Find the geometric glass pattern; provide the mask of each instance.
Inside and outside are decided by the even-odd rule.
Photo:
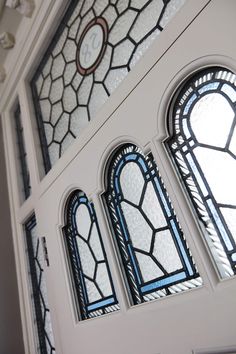
[[[199,275],[187,244],[157,167],[151,154],[145,157],[139,148],[131,144],[126,144],[115,153],[108,167],[107,184],[107,190],[104,196],[108,210],[115,239],[132,304],[138,304],[197,287],[203,284]]]
[[[70,266],[72,273],[73,283],[75,291],[79,319],[83,320],[96,317],[119,310],[119,305],[116,296],[108,264],[107,258],[103,244],[93,204],[87,198],[83,191],[76,190],[69,199],[66,210],[66,225],[64,228],[64,235],[68,253]]]
[[[72,1],[65,15],[31,82],[32,91],[40,137],[46,174],[70,145],[81,133],[88,123],[93,120],[98,111],[117,87],[136,64],[152,43],[182,6],[186,0],[94,0],[83,0],[79,1]]]
[[[170,134],[167,144],[192,203],[205,238],[216,264],[219,273],[222,278],[230,277],[236,274],[236,191],[235,187],[236,173],[236,75],[230,71],[223,68],[213,67],[199,72],[187,81],[175,101],[169,124]]]
[[[36,328],[38,336],[38,346],[37,351],[41,354],[56,354],[54,343],[49,306],[48,302],[46,281],[44,271],[44,258],[42,246],[39,238],[37,234],[36,221],[34,214],[24,225],[26,238],[28,258],[29,270],[32,288],[32,298],[34,310],[34,319],[36,324]]]
[[[21,112],[19,103],[18,102],[14,115],[15,126],[16,132],[18,156],[20,164],[21,174],[22,186],[24,199],[28,198],[31,192],[30,178],[27,160],[27,154],[25,148],[24,138],[23,133],[24,135],[23,128],[21,118]]]

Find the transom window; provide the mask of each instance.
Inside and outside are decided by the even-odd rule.
[[[175,101],[169,120],[170,137],[167,142],[169,148],[192,203],[197,216],[221,277],[225,278],[236,274],[236,191],[235,187],[236,175],[236,97],[236,75],[227,69],[219,68],[209,68],[190,78],[185,84]]]
[[[119,149],[114,155],[108,167],[106,184],[107,190],[105,197],[118,250],[121,260],[130,296],[131,302],[135,304],[148,301],[200,286],[202,281],[195,266],[184,236],[156,165],[151,154],[145,157],[141,150],[134,145],[128,144]]]
[[[125,0],[98,0],[92,1],[71,1],[69,8],[31,82],[32,89],[46,173],[51,168],[75,139],[95,116],[101,107],[142,56],[151,44],[182,6],[186,0],[155,0],[141,1],[133,0],[129,1]]]
[[[79,319],[83,320],[99,316],[119,310],[119,305],[116,296],[106,255],[101,236],[93,204],[89,202],[85,194],[77,189],[70,198],[66,210],[66,225],[64,228],[65,242],[67,246],[69,261],[71,267],[73,280],[78,308]]]

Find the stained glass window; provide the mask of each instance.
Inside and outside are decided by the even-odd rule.
[[[222,68],[210,68],[199,73],[187,81],[175,101],[169,124],[170,128],[170,137],[167,143],[183,182],[190,197],[198,219],[220,274],[224,278],[232,276],[236,273],[236,192],[235,188],[236,172],[236,120],[235,116],[236,110],[236,75],[230,71]]]
[[[27,246],[29,268],[29,272],[31,280],[32,290],[32,299],[34,307],[34,311],[35,321],[37,327],[38,341],[38,346],[37,351],[41,354],[56,354],[55,350],[53,334],[52,330],[51,319],[47,295],[47,289],[45,276],[44,269],[44,259],[42,245],[38,236],[37,232],[37,228],[35,216],[33,215],[27,222],[25,225],[26,240]]]
[[[118,150],[114,155],[108,167],[107,176],[107,190],[104,197],[107,205],[113,231],[132,303],[137,304],[200,286],[202,282],[195,265],[171,203],[157,167],[151,154],[145,157],[141,150],[134,145],[128,144]]]
[[[16,133],[17,143],[17,149],[20,166],[21,174],[22,189],[23,191],[22,195],[24,196],[24,200],[28,198],[31,192],[30,178],[29,173],[27,160],[27,156],[26,152],[25,147],[23,132],[23,128],[21,120],[21,114],[20,105],[18,104],[16,109],[14,113],[14,117]]]
[[[51,168],[77,136],[79,136],[84,128],[95,116],[97,112],[159,34],[185,2],[185,0],[93,0],[72,1],[66,14],[32,80],[32,89],[45,165],[46,172]]]
[[[85,194],[81,191],[76,191],[70,198],[66,210],[66,225],[64,228],[65,242],[67,247],[77,301],[78,307],[79,319],[82,320],[100,316],[106,314],[119,310],[119,305],[116,296],[106,255],[101,236],[95,210],[93,204],[89,202]]]

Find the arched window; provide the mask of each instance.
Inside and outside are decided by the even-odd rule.
[[[98,316],[118,310],[119,307],[112,281],[106,255],[100,233],[95,211],[93,204],[89,202],[85,194],[78,190],[73,193],[68,202],[66,210],[66,224],[64,228],[64,233],[69,257],[69,261],[71,268],[78,307],[79,317],[82,320]]]
[[[151,154],[145,157],[141,150],[134,145],[126,144],[115,153],[107,169],[107,189],[105,197],[123,269],[131,300],[133,304],[144,302],[199,286],[202,282],[197,271],[165,188],[157,167]]]
[[[236,110],[236,76],[228,70],[220,68],[209,68],[188,79],[178,96],[174,101],[169,123],[170,137],[167,142],[170,152],[173,157],[183,182],[193,205],[205,237],[218,268],[220,275],[224,278],[234,275],[236,271],[236,191],[235,187],[236,175],[236,120],[235,116]]]

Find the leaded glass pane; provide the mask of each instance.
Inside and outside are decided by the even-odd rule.
[[[108,167],[107,180],[107,190],[104,196],[105,198],[120,258],[129,289],[130,297],[133,304],[137,304],[200,286],[202,282],[197,270],[167,193],[159,172],[151,154],[145,157],[141,150],[134,145],[128,144],[118,150],[114,155]]]
[[[20,164],[21,174],[21,178],[23,193],[24,199],[27,199],[30,195],[31,191],[31,187],[30,178],[27,159],[27,154],[25,149],[25,145],[23,133],[23,128],[21,118],[21,112],[19,104],[18,104],[14,114],[15,127],[16,131],[18,156]]]
[[[38,352],[42,354],[56,354],[55,348],[50,314],[48,302],[46,282],[44,270],[44,259],[42,245],[38,236],[37,232],[37,228],[35,216],[33,215],[27,222],[25,225],[26,240],[29,266],[29,272],[31,280],[32,288],[32,299],[34,307],[35,322],[37,327],[38,339]]]
[[[171,137],[166,141],[192,202],[205,237],[220,274],[222,278],[233,276],[236,272],[236,230],[235,226],[236,204],[235,182],[236,178],[235,132],[236,120],[235,116],[236,110],[235,104],[236,98],[236,76],[228,70],[221,68],[210,68],[199,73],[187,81],[176,99],[170,122]]]
[[[110,271],[97,220],[93,204],[89,202],[85,194],[80,191],[75,191],[69,200],[66,212],[66,225],[64,228],[65,242],[67,246],[69,258],[78,305],[79,318],[82,320],[91,318],[119,310],[119,306],[113,285]]]
[[[32,80],[32,88],[46,172],[50,169],[76,137],[80,136],[83,129],[96,115],[98,111],[159,34],[181,7],[186,0],[157,0],[133,1],[123,0],[116,1],[100,0],[89,1],[87,0],[71,1],[69,8]],[[58,123],[63,129],[59,137],[56,132]],[[69,114],[69,124],[64,124],[65,114]],[[46,133],[48,123],[54,132]],[[69,135],[71,139],[65,145],[64,137]],[[56,142],[59,146],[58,148],[52,147]]]

